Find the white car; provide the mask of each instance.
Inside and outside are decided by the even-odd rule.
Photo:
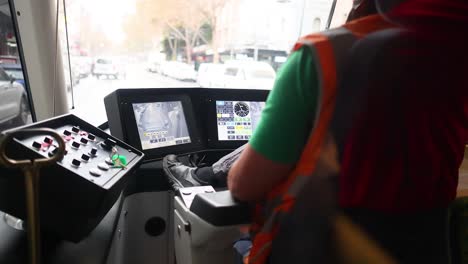
[[[263,89],[272,90],[276,76],[276,73],[272,67],[272,66],[267,63],[263,62],[251,61],[229,61],[225,63],[224,72],[224,87],[227,88],[250,89]]]
[[[93,76],[97,77],[98,79],[102,76],[106,76],[108,79],[111,75],[116,80],[119,76],[119,70],[116,64],[110,59],[99,58],[97,59],[96,59],[92,66],[92,70],[91,71]]]
[[[29,107],[29,103],[26,91],[24,87],[9,76],[5,72],[2,67],[0,70],[0,123],[4,124],[7,122],[11,122],[15,126],[23,125],[27,123],[29,118],[30,112]]]
[[[165,63],[164,61],[153,61],[148,63],[147,68],[148,71],[154,73],[161,73],[162,69],[162,65],[166,64]]]
[[[224,80],[223,82],[224,74],[224,68],[225,68],[223,64],[203,63],[202,63],[199,68],[197,78],[197,82],[201,87],[206,88],[220,88],[224,87]]]
[[[189,81],[196,81],[197,77],[197,74],[193,66],[189,65],[185,63],[175,61],[172,61],[165,63],[162,70],[163,74],[167,76],[178,80]]]

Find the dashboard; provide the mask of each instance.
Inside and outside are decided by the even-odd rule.
[[[269,91],[261,90],[198,88],[154,88],[152,89],[119,89],[108,95],[104,100],[111,134],[144,152],[147,160],[157,160],[168,154],[184,154],[202,151],[210,149],[234,149],[246,143],[251,137],[260,120]]]

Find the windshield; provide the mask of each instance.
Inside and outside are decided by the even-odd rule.
[[[237,88],[238,83],[227,80],[229,76],[236,76],[238,71],[244,72],[241,68],[208,68],[203,74],[197,73],[202,63],[223,64],[228,61],[240,61],[265,62],[272,70],[255,69],[249,72],[245,70],[245,79],[274,78],[276,72],[285,62],[295,42],[300,36],[325,29],[328,23],[333,0],[135,0],[65,0],[67,19],[61,6],[60,34],[61,46],[64,50],[64,64],[70,103],[75,114],[97,126],[107,120],[103,100],[106,95],[119,88],[192,87],[209,87],[204,85],[216,83],[217,87]],[[341,26],[351,5],[347,3],[349,7],[341,8],[333,23]],[[66,35],[65,26],[68,30],[68,40]]]
[[[16,70],[10,69],[12,70],[8,69],[5,69],[5,72],[11,77],[15,79],[20,80],[24,79],[23,73],[21,69]]]

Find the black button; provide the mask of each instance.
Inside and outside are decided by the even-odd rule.
[[[80,131],[79,127],[75,127],[77,126],[73,127],[72,128],[71,130],[75,133],[78,133]]]
[[[42,147],[42,144],[36,141],[34,141],[32,145],[34,148],[39,149]]]
[[[51,144],[53,141],[54,140],[48,137],[45,137],[44,142],[48,144]]]
[[[88,139],[94,141],[96,137],[94,137],[96,136],[92,134],[88,134]]]
[[[81,158],[86,161],[88,161],[90,158],[88,155],[84,154],[82,154]]]
[[[80,141],[81,143],[86,144],[88,143],[88,140],[85,138],[81,138]]]
[[[51,151],[49,152],[49,156],[53,156],[54,155],[58,152],[59,148],[57,147],[56,147]],[[65,148],[64,152],[64,156],[67,155],[68,152]]]
[[[110,138],[108,138],[103,142],[107,145],[112,146],[112,147],[116,145],[117,143],[116,141]]]
[[[104,144],[102,145],[104,148],[109,150],[117,144],[118,143],[114,140],[110,138],[107,138],[104,142]]]
[[[72,143],[72,147],[77,148],[81,147],[80,146],[80,143],[79,143],[75,141]]]
[[[67,130],[64,130],[63,134],[67,136],[70,136],[71,134],[71,132]]]
[[[96,148],[92,148],[90,152],[91,155],[95,156],[97,153],[98,149]]]
[[[80,166],[81,163],[82,162],[76,159],[73,159],[72,161],[72,165],[77,166],[77,167]]]

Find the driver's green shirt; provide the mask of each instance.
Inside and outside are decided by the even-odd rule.
[[[312,53],[306,46],[291,54],[287,62],[280,68],[273,88],[269,95],[259,123],[249,143],[255,150],[265,157],[275,162],[287,164],[292,164],[297,162],[300,156],[308,138],[315,116],[318,94],[318,86],[317,73]]]

